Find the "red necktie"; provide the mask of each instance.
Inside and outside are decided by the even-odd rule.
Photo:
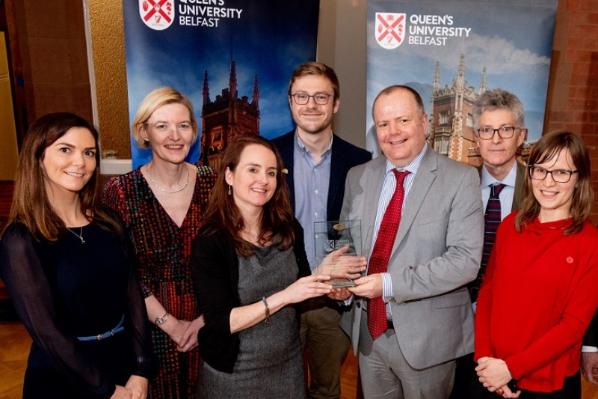
[[[380,225],[368,267],[368,275],[386,272],[388,267],[388,263],[400,222],[404,193],[403,182],[409,171],[400,172],[395,169],[392,169],[396,179],[396,186],[395,191],[386,209]],[[381,297],[369,299],[368,306],[368,327],[373,339],[375,339],[385,332],[388,326],[386,314],[385,304]]]

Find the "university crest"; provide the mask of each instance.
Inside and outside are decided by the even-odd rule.
[[[377,12],[375,16],[375,37],[378,44],[385,49],[394,49],[401,45],[404,39],[406,26],[406,13],[379,13]]]
[[[169,27],[173,23],[175,16],[175,11],[174,0],[139,0],[139,10],[140,16],[145,25],[154,30],[163,30]]]

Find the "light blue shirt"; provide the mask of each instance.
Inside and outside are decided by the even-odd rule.
[[[316,164],[310,151],[304,144],[295,132],[294,159],[294,172],[295,215],[303,228],[304,232],[304,239],[306,254],[312,272],[318,265],[315,254],[314,222],[323,221],[327,221],[327,203],[330,177],[332,137],[327,148],[322,154],[320,161]]]
[[[383,216],[395,190],[396,184],[396,179],[392,169],[396,169],[400,171],[410,171],[403,182],[403,186],[405,193],[402,208],[403,210],[409,199],[409,194],[424,155],[428,148],[426,143],[421,152],[407,165],[401,168],[395,167],[390,161],[386,160],[386,165],[385,176],[381,192],[379,198],[376,217],[371,245],[372,252],[374,246]],[[393,298],[392,280],[389,272],[382,273],[383,285],[382,300],[387,303]],[[390,306],[387,304],[387,316],[389,320],[391,319]],[[370,251],[369,257],[372,256]]]
[[[515,190],[517,167],[517,162],[515,162],[506,177],[501,181],[498,180],[488,172],[485,166],[482,167],[481,178],[481,185],[480,185],[483,204],[486,208],[490,194],[490,185],[501,184],[501,183],[506,185],[499,194],[499,198],[501,205],[501,221],[511,212]]]

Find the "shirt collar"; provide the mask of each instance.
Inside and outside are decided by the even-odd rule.
[[[311,152],[305,145],[298,134],[296,132],[295,135],[295,140],[296,148],[308,154],[311,154]],[[331,151],[332,143],[334,138],[334,134],[332,134],[331,137],[329,144],[323,152],[321,158],[325,157],[327,153]]]
[[[423,158],[428,148],[428,144],[424,144],[423,148],[417,156],[408,164],[403,167],[395,167],[387,158],[386,163],[386,174],[388,174],[392,169],[396,169],[400,171],[406,171],[410,172],[410,174],[414,176],[419,168],[421,164]]]
[[[516,160],[511,169],[505,178],[501,181],[498,180],[489,173],[485,165],[482,166],[481,181],[481,186],[485,187],[499,183],[504,184],[508,186],[515,187],[516,180],[517,164]]]

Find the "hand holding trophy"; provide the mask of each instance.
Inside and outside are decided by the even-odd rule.
[[[366,270],[366,258],[360,255],[361,251],[361,238],[360,225],[359,221],[327,221],[327,222],[314,222],[314,233],[316,258],[320,263],[314,272],[316,274],[321,274],[330,275],[331,278],[330,283],[334,288],[343,288],[356,286],[352,280],[360,277],[362,272]]]

